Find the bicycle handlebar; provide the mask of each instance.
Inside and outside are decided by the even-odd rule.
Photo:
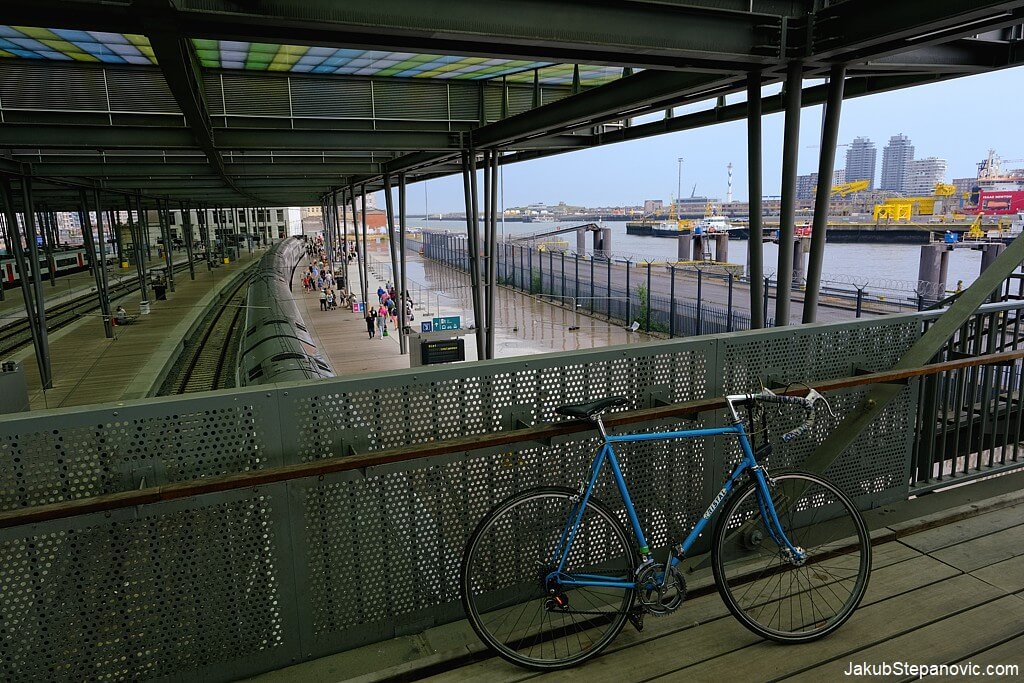
[[[732,408],[734,404],[744,404],[749,402],[758,401],[765,403],[787,404],[803,406],[807,418],[801,425],[783,434],[781,438],[784,442],[788,442],[802,435],[814,427],[816,419],[815,403],[820,400],[827,402],[819,392],[811,389],[805,397],[778,395],[765,388],[760,393],[729,396],[725,397]]]

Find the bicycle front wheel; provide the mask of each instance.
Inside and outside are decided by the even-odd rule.
[[[768,512],[754,480],[742,488],[727,504],[717,525],[712,548],[712,567],[719,591],[730,611],[746,628],[763,637],[787,643],[812,641],[831,633],[846,621],[860,602],[867,587],[871,563],[871,546],[865,522],[850,498],[824,478],[805,472],[791,472],[774,476],[769,488],[781,528],[791,543],[806,554],[805,560],[793,562],[787,549],[775,542],[764,517]]]
[[[547,579],[556,568],[567,534],[579,512],[578,492],[563,488],[548,487],[529,490],[501,502],[480,523],[467,543],[461,570],[461,588],[463,604],[469,620],[479,637],[504,659],[527,668],[551,670],[575,665],[598,654],[623,628],[633,604],[635,589],[564,585]],[[629,534],[609,508],[592,498],[584,509],[561,576],[570,580],[584,574],[627,582],[634,581],[635,555]]]

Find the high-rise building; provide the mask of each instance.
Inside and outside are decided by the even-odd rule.
[[[840,185],[846,183],[846,176],[845,169],[838,169],[833,172],[833,185]]]
[[[874,189],[874,181],[876,165],[876,149],[874,144],[868,137],[856,137],[847,150],[845,169],[845,182],[853,182],[859,180],[869,180],[869,189]]]
[[[888,143],[883,150],[883,155],[880,182],[880,189],[901,192],[905,192],[905,183],[907,163],[914,159],[914,146],[906,135],[900,134],[891,137]]]
[[[947,160],[934,157],[930,157],[922,159],[912,160],[907,163],[903,190],[906,194],[924,196],[932,194],[936,184],[944,181],[946,169]]]
[[[808,200],[814,198],[815,190],[817,183],[817,173],[797,176],[797,191],[796,198],[799,200]]]

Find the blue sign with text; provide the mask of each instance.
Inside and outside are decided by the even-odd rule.
[[[447,316],[445,317],[435,317],[432,322],[434,331],[449,331],[461,329],[461,316]]]

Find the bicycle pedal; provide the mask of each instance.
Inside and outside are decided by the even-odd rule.
[[[628,618],[629,622],[633,625],[638,632],[642,632],[644,625],[644,612],[639,610],[634,610],[629,613]]]

